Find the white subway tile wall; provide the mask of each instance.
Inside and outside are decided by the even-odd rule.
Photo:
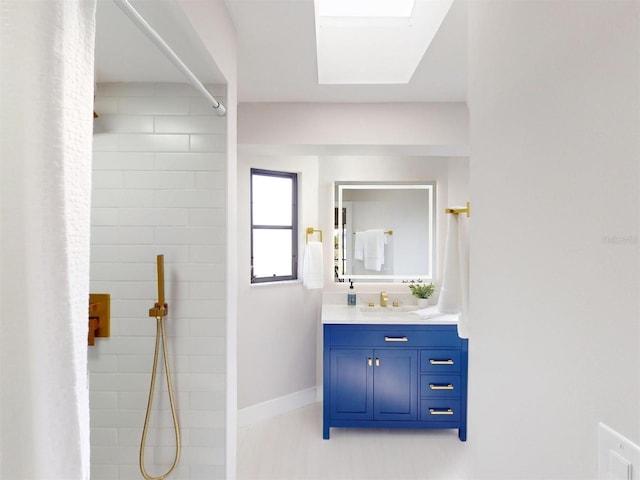
[[[141,478],[138,466],[138,449],[144,421],[155,344],[156,320],[147,314],[157,297],[156,254],[165,255],[165,294],[170,310],[166,321],[169,353],[183,446],[180,464],[172,477],[191,480],[225,478],[225,293],[226,117],[218,117],[199,94],[187,84],[113,83],[97,85],[95,108],[99,116],[94,122],[91,257],[91,292],[111,294],[111,338],[98,338],[89,351],[91,418],[91,480],[131,480]],[[161,361],[145,455],[148,472],[154,476],[166,472],[174,457],[174,439],[163,365]],[[213,86],[208,90],[224,103],[224,88]]]

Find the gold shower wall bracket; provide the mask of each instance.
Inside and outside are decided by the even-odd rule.
[[[164,255],[157,255],[157,280],[158,300],[150,310],[149,308],[149,317],[154,317],[158,318],[167,316],[168,312],[168,305],[165,301],[164,278]]]

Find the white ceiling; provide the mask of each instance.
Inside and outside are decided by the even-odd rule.
[[[465,101],[467,72],[467,13],[465,0],[456,0],[409,83],[405,85],[318,85],[315,49],[314,0],[225,0],[236,28],[238,39],[238,90],[240,102],[402,102]],[[98,0],[96,36],[96,82],[130,81],[159,82],[179,82],[185,79],[175,68],[120,10],[111,0]],[[224,83],[221,75],[203,44],[191,28],[180,8],[173,0],[130,0],[130,2],[171,47],[203,83]]]

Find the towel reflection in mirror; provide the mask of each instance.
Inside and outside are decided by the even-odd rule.
[[[364,262],[364,269],[376,271],[380,272],[385,260],[385,255],[384,246],[387,242],[385,234],[382,229],[371,229],[361,232],[355,232],[354,249],[354,259],[359,260]]]

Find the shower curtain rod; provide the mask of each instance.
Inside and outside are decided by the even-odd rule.
[[[162,38],[145,20],[133,7],[127,0],[113,0],[116,5],[135,23],[150,40],[154,43],[181,72],[200,93],[208,99],[216,113],[221,116],[225,116],[226,108],[210,94],[198,79],[181,60]]]

